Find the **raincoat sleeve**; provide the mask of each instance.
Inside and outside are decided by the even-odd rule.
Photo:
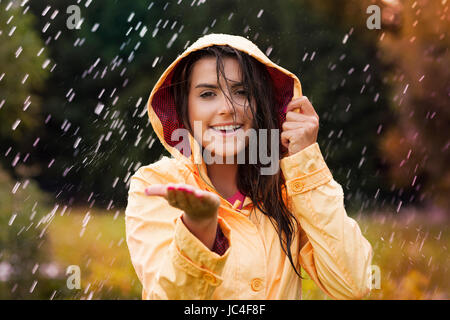
[[[144,192],[145,188],[153,184],[178,183],[168,170],[158,170],[148,166],[139,169],[131,178],[126,211],[126,238],[133,266],[143,287],[142,299],[167,299],[171,300],[180,299],[210,299],[216,287],[220,285],[223,280],[221,274],[229,254],[230,248],[221,256],[210,250],[188,230],[181,219],[182,211],[170,206],[164,198],[155,196],[147,196]],[[219,217],[219,225],[230,244],[230,229],[226,222]]]
[[[284,158],[279,162],[286,181],[288,201],[303,230],[301,237],[299,259],[300,264],[314,282],[329,296],[334,299],[362,299],[370,292],[370,282],[371,262],[373,253],[371,245],[362,234],[357,222],[348,216],[344,207],[344,196],[342,187],[334,179],[323,158],[318,144],[315,143],[295,154]]]

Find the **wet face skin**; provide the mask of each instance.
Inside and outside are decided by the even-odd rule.
[[[202,146],[210,151],[212,155],[224,157],[230,157],[235,156],[246,147],[248,141],[245,137],[245,133],[252,128],[253,118],[248,106],[247,96],[241,83],[242,79],[240,68],[237,59],[229,57],[223,58],[225,76],[232,92],[226,94],[231,95],[233,102],[233,106],[220,89],[217,82],[216,63],[216,57],[205,57],[195,62],[190,75],[190,86],[188,100],[188,112],[190,125],[197,141],[201,141]],[[227,87],[226,80],[221,76],[219,80],[222,88],[227,92]]]

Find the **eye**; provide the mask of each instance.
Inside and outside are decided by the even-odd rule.
[[[242,89],[243,90],[237,90],[235,93],[239,95],[247,96],[247,91],[246,91]]]
[[[200,95],[200,97],[205,98],[211,97],[215,95],[213,92],[209,91],[207,92],[205,92]]]

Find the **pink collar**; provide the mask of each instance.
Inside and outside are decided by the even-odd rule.
[[[245,196],[239,192],[239,189],[232,197],[228,198],[227,197],[227,201],[234,205],[235,201],[238,200],[240,201],[240,203],[237,209],[241,209],[245,198]]]

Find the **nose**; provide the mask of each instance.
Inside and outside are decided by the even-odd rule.
[[[228,98],[223,94],[222,93],[222,98],[219,103],[220,103],[219,107],[218,108],[218,112],[220,115],[233,114],[235,113],[235,109],[231,101],[228,100],[232,98]]]

